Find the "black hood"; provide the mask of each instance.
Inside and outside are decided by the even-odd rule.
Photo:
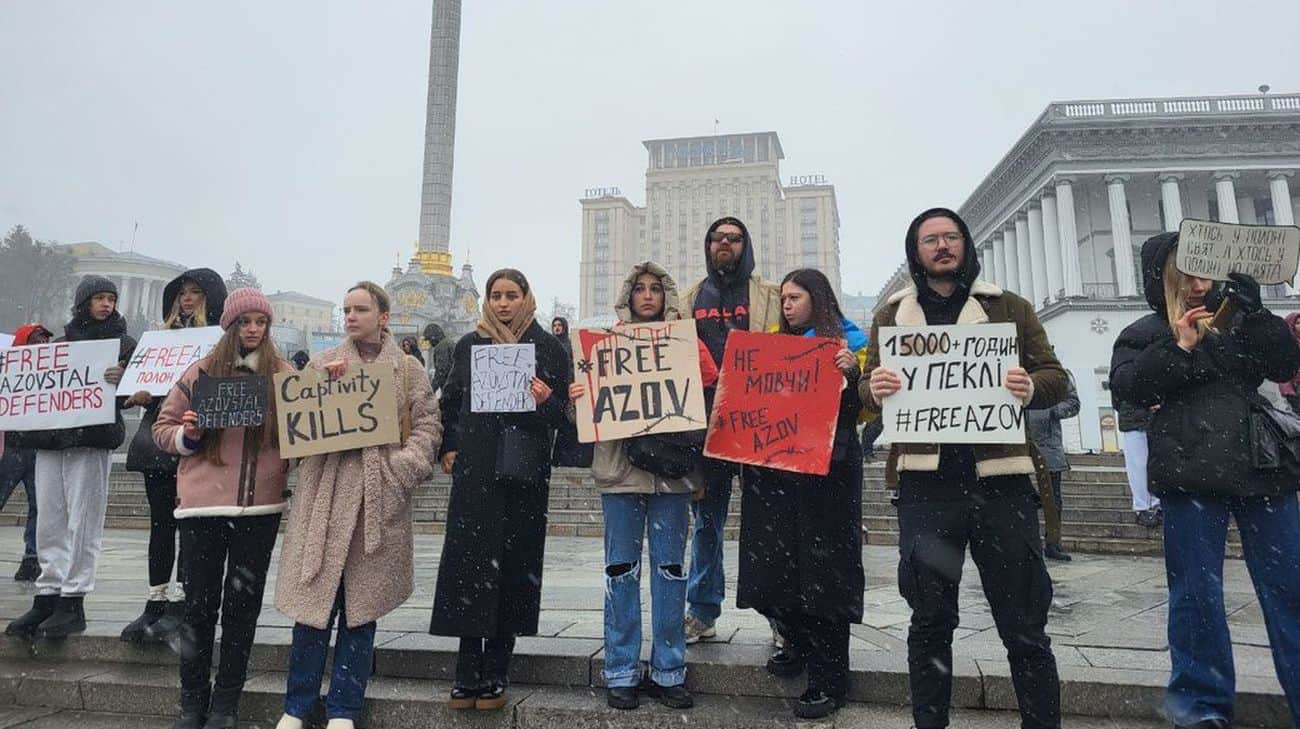
[[[957,282],[960,288],[967,292],[978,278],[980,273],[980,267],[978,257],[970,231],[964,220],[953,210],[939,207],[926,210],[918,215],[910,224],[905,237],[905,254],[911,276],[919,293],[928,290],[925,270],[920,261],[918,250],[918,236],[919,228],[926,220],[937,217],[947,217],[955,223],[964,238],[964,248],[963,263],[957,272]]]
[[[1166,309],[1163,280],[1163,270],[1168,257],[1175,249],[1179,240],[1179,234],[1175,232],[1165,232],[1150,238],[1143,244],[1140,255],[1145,297],[1151,308],[1160,315],[1165,315]]]
[[[431,323],[424,328],[423,333],[424,338],[429,342],[431,348],[440,343],[445,337],[443,330],[439,325]]]
[[[220,321],[224,308],[224,304],[227,294],[227,288],[220,274],[210,268],[198,268],[187,271],[167,284],[164,289],[162,303],[162,316],[165,320],[170,313],[176,299],[185,281],[194,281],[204,293],[206,318],[208,324],[215,324]]]
[[[729,288],[737,282],[748,281],[752,274],[755,267],[755,261],[752,242],[749,231],[743,222],[734,217],[724,217],[715,221],[709,226],[704,239],[704,249],[705,259],[708,276],[720,290]],[[722,224],[731,224],[741,229],[744,238],[742,254],[736,268],[730,272],[723,272],[715,269],[709,256],[710,236]]]
[[[568,320],[564,317],[554,317],[552,320],[552,328],[556,322],[559,322],[562,328],[562,333],[554,336],[561,337],[567,337],[570,331]]]

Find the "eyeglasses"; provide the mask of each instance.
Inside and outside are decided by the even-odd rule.
[[[734,244],[743,242],[744,238],[742,234],[736,233],[724,233],[717,231],[713,231],[709,237],[711,242],[721,242],[725,239],[729,243]]]
[[[963,234],[957,232],[949,232],[942,234],[934,234],[926,236],[919,240],[921,244],[928,247],[932,247],[938,244],[941,239],[951,245],[961,244],[964,240]]]

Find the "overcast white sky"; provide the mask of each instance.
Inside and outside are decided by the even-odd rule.
[[[530,275],[544,313],[553,295],[575,304],[580,232],[579,199],[584,188],[617,185],[640,204],[644,196],[644,139],[710,133],[716,116],[722,132],[776,130],[787,154],[782,176],[822,173],[838,188],[845,291],[873,294],[898,263],[906,223],[919,210],[937,203],[957,207],[1051,100],[1253,92],[1263,82],[1279,92],[1300,90],[1300,3],[1205,0],[965,3],[751,0],[629,2],[618,0],[464,0],[452,233],[456,268],[469,256],[481,285],[491,269],[510,264]],[[233,2],[0,0],[0,229],[23,223],[39,238],[127,246],[138,219],[137,252],[227,272],[237,259],[258,274],[267,290],[292,289],[334,300],[359,276],[385,282],[399,253],[404,265],[417,235],[431,0],[266,0]]]

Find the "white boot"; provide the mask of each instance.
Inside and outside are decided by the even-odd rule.
[[[275,728],[278,729],[303,729],[304,725],[303,720],[286,714],[281,717]]]
[[[352,719],[339,718],[329,719],[326,729],[354,729],[354,723]]]

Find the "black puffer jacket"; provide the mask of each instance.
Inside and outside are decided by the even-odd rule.
[[[179,457],[165,452],[158,448],[152,436],[152,428],[165,397],[154,397],[146,407],[139,426],[129,446],[126,466],[126,470],[144,473],[176,473]],[[169,282],[164,289],[161,316],[165,320],[169,317],[173,306],[185,282],[192,281],[205,293],[205,322],[209,325],[216,325],[222,316],[227,288],[220,274],[210,268],[199,268],[187,271]],[[180,328],[187,325],[178,322],[172,328]],[[126,397],[133,393],[120,393]]]
[[[1148,469],[1150,488],[1153,494],[1185,493],[1221,496],[1273,495],[1296,491],[1300,484],[1280,471],[1256,471],[1251,464],[1249,434],[1249,402],[1264,379],[1280,382],[1290,379],[1296,371],[1300,352],[1284,321],[1266,310],[1237,318],[1225,333],[1208,333],[1190,354],[1178,347],[1166,317],[1161,272],[1178,241],[1177,233],[1164,233],[1145,242],[1141,255],[1147,300],[1155,312],[1133,323],[1120,334],[1114,346],[1110,376],[1111,391],[1121,400],[1143,408],[1160,404],[1147,429],[1149,449]]]

